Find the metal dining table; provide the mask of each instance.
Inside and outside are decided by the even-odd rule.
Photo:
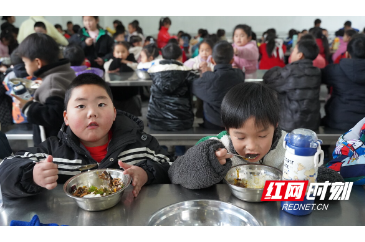
[[[303,226],[307,225],[314,226],[324,225],[345,226],[365,225],[365,189],[361,186],[353,186],[349,201],[315,201],[315,203],[328,204],[328,210],[315,210],[311,214],[304,216],[295,216],[281,210],[280,202],[263,202],[253,203],[241,201],[232,195],[228,185],[224,184],[218,184],[206,189],[194,190],[189,190],[179,185],[165,184],[163,185],[151,185],[143,187],[137,198],[133,198],[131,185],[126,189],[120,201],[116,206],[104,211],[92,212],[85,211],[78,207],[75,200],[65,195],[61,184],[52,190],[44,192],[35,196],[18,199],[9,199],[4,196],[4,206],[0,211],[0,225],[9,225],[11,220],[30,221],[35,213],[39,216],[41,223],[56,223],[60,225],[71,225],[92,226],[101,225],[118,226],[125,225],[140,226],[147,225],[150,218],[154,213],[163,208],[172,204],[184,201],[202,199],[217,200],[233,204],[249,212],[258,220],[261,225],[278,226],[298,225]]]

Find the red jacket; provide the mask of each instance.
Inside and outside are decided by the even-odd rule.
[[[343,53],[337,57],[335,61],[334,62],[335,64],[339,64],[341,59],[346,58],[348,58],[346,56],[346,52]]]
[[[323,46],[323,44],[322,39],[317,38],[316,41],[317,44],[319,48],[319,55],[321,55],[325,60],[325,64],[328,65],[328,60],[326,59],[325,50]]]
[[[285,66],[284,58],[282,59],[281,60],[278,51],[277,49],[277,57],[273,56],[273,54],[270,58],[269,56],[266,49],[267,44],[266,43],[262,43],[259,48],[259,52],[261,55],[261,59],[259,65],[259,69],[267,70],[272,68],[276,66],[283,67]],[[285,55],[286,50],[286,46],[284,45],[282,45],[283,52]]]
[[[171,37],[169,33],[168,34],[168,29],[166,27],[162,26],[158,34],[157,41],[157,45],[159,49],[160,47],[160,49],[164,47],[168,42]]]

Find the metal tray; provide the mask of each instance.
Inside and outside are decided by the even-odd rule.
[[[261,224],[248,212],[231,204],[214,200],[191,200],[170,205],[153,214],[147,225],[152,226],[260,226]]]

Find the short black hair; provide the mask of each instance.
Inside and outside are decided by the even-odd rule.
[[[348,35],[346,36],[351,37],[356,34],[357,34],[357,31],[356,31],[352,29],[349,29],[345,31],[344,35]]]
[[[116,33],[125,33],[125,26],[121,24],[118,24],[115,29],[116,31]]]
[[[152,40],[152,43],[156,43],[156,39],[151,36],[147,36],[145,39],[145,42],[148,41],[151,43]]]
[[[80,25],[76,24],[74,25],[73,25],[72,29],[75,34],[77,34],[80,30],[81,29]]]
[[[113,102],[113,96],[111,90],[109,86],[102,78],[95,74],[91,73],[85,73],[77,76],[71,83],[68,87],[65,93],[64,104],[64,110],[68,111],[67,110],[67,106],[72,94],[73,89],[80,86],[87,85],[96,85],[104,89]]]
[[[233,57],[234,53],[233,47],[232,46],[229,42],[225,41],[218,41],[220,42],[216,43],[213,49],[213,51],[212,56],[216,64],[229,64]]]
[[[72,24],[73,24],[72,21],[68,21],[67,24],[67,25]]]
[[[225,35],[225,30],[223,29],[218,29],[217,31],[217,35],[219,38]]]
[[[39,27],[43,28],[43,29],[47,30],[46,26],[43,22],[39,21],[37,22],[35,22],[34,27],[34,28]]]
[[[170,38],[168,41],[168,43],[170,43],[178,45],[178,43],[177,39],[173,38]]]
[[[115,20],[114,19],[113,24],[116,24],[119,25],[123,23],[119,20]]]
[[[246,120],[254,116],[256,126],[262,126],[266,128],[270,125],[276,127],[279,122],[280,103],[279,102],[276,91],[263,84],[255,82],[245,82],[236,85],[227,92],[222,102],[221,109],[221,118],[224,126],[227,131],[231,128],[237,129],[242,127]]]
[[[116,32],[113,34],[113,38],[114,40],[117,36],[121,35],[125,35],[125,33],[123,32]]]
[[[123,45],[128,51],[130,48],[130,44],[126,41],[120,41],[122,42],[117,42],[113,44],[113,52],[115,48],[117,45]]]
[[[304,35],[297,43],[298,52],[301,53],[303,53],[304,58],[307,59],[312,60],[316,59],[319,53],[319,48],[313,36],[309,37],[304,37],[308,35],[311,36],[308,34],[306,35]]]
[[[85,56],[84,52],[80,46],[71,44],[66,47],[63,52],[64,58],[70,59],[69,60],[72,66],[81,66],[82,64],[85,60]]]
[[[57,29],[61,29],[62,31],[62,26],[60,24],[56,24],[53,26]]]
[[[36,57],[46,62],[46,64],[51,64],[57,62],[59,58],[59,53],[60,53],[58,45],[53,38],[45,34],[41,33],[33,33],[26,37],[21,43],[18,50],[20,56],[30,59],[32,62]]]
[[[149,44],[143,47],[142,51],[146,54],[147,58],[151,57],[149,56],[153,56],[153,60],[154,59],[159,56],[159,50],[155,43],[150,43],[152,44]]]
[[[236,25],[234,29],[232,37],[233,35],[234,37],[234,34],[237,29],[241,29],[242,30],[246,33],[247,37],[252,37],[252,31],[251,27],[245,24],[238,24],[240,25]]]
[[[18,46],[16,49],[14,49],[10,56],[11,60],[11,62],[14,66],[15,65],[23,63],[21,56],[19,56],[18,50]]]
[[[350,41],[347,46],[347,51],[350,55],[352,59],[365,59],[365,34],[355,34]]]
[[[321,20],[319,19],[315,19],[314,24],[314,25],[321,24]]]
[[[351,21],[346,21],[344,24],[344,26],[351,27],[352,25]]]
[[[182,56],[182,51],[180,47],[176,44],[170,43],[163,47],[162,50],[162,55],[164,59],[175,60]]]
[[[129,42],[132,47],[134,43],[142,42],[142,38],[139,36],[134,35],[130,37],[130,41]]]

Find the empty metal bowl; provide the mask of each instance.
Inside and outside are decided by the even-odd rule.
[[[260,224],[249,212],[231,204],[220,201],[212,200],[192,200],[174,204],[166,207],[153,214],[148,223],[149,226],[260,226]]]
[[[151,78],[148,72],[146,71],[138,70],[138,69],[135,71],[137,75],[140,79],[146,80],[150,80]]]
[[[129,185],[131,182],[131,178],[128,174],[123,174],[123,170],[111,169],[97,169],[81,173],[72,177],[64,184],[63,189],[66,195],[76,200],[76,202],[80,208],[89,211],[99,211],[108,209],[116,205],[120,200],[124,191]],[[99,178],[99,176],[103,171],[107,171],[111,174],[112,178],[120,178],[124,184],[124,188],[121,189],[115,193],[104,197],[92,197],[82,198],[71,195],[70,190],[73,185],[76,185],[76,187],[83,186],[93,186],[100,187],[101,185],[105,185],[105,181]]]
[[[233,167],[228,171],[224,180],[230,188],[234,196],[244,201],[251,202],[261,202],[261,199],[266,179],[267,180],[282,180],[282,171],[276,168],[269,166],[258,164],[245,164],[243,165],[238,165]],[[234,185],[234,179],[237,179],[237,171],[239,174],[239,178],[247,181],[247,188],[242,187]]]

